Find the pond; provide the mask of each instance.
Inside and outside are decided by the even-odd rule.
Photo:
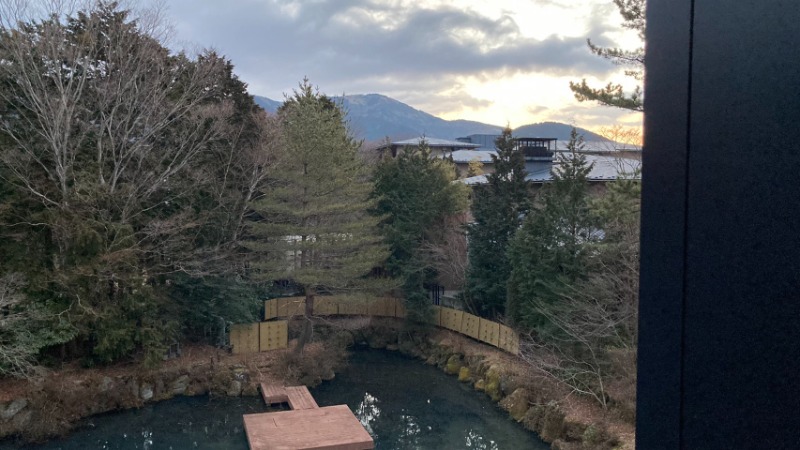
[[[395,352],[371,350],[365,350],[352,353],[349,366],[332,381],[324,383],[311,391],[320,407],[347,403],[375,439],[376,449],[518,449],[545,450],[550,446],[514,422],[485,395],[434,368]],[[241,414],[268,411],[259,397],[233,398],[180,397],[134,410],[100,415],[86,420],[83,427],[65,439],[25,448],[74,450],[93,449],[248,449],[242,423]],[[0,449],[18,448],[7,442],[0,445]]]

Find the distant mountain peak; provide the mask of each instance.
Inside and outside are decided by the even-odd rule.
[[[385,139],[398,140],[424,136],[452,140],[474,134],[500,134],[503,127],[467,120],[445,120],[414,108],[393,98],[377,93],[370,93],[332,97],[336,101],[340,101],[347,112],[351,127],[357,137],[369,141],[377,141]],[[572,126],[556,122],[543,122],[519,127],[513,132],[515,137],[552,137],[562,140],[568,140]],[[270,113],[275,113],[283,102],[259,96],[254,96],[255,102]],[[580,128],[577,130],[589,141],[606,139],[596,134]]]

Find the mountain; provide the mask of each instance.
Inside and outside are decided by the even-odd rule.
[[[471,121],[461,120],[448,121],[411,107],[394,99],[378,94],[368,94],[366,95],[351,95],[335,99],[343,102],[344,109],[348,112],[348,118],[354,131],[368,141],[383,139],[388,136],[393,140],[405,139],[422,136],[450,139],[477,133],[494,134],[501,132],[501,127]]]
[[[388,137],[392,140],[399,140],[422,136],[452,140],[457,138],[474,134],[500,134],[503,127],[466,120],[444,120],[386,96],[378,94],[366,94],[362,95],[349,95],[342,97],[332,97],[336,102],[340,102],[346,111],[352,129],[358,138],[368,141],[379,141]],[[572,126],[555,122],[544,122],[544,123],[525,125],[514,130],[514,135],[520,137],[554,137],[560,140],[568,140]],[[255,102],[270,113],[275,113],[282,103],[265,97],[254,96]],[[584,129],[578,128],[587,141],[606,140],[600,136]]]
[[[515,129],[513,133],[514,137],[541,137],[556,138],[560,141],[569,141],[572,127],[571,125],[555,122],[541,122],[543,123],[532,124],[521,126]],[[578,127],[577,129],[578,133],[583,135],[585,141],[592,141],[609,142],[609,139],[585,129]]]
[[[275,114],[277,110],[283,102],[273,100],[266,97],[259,96],[255,95],[254,98],[255,103],[268,112],[272,114]]]
[[[424,135],[444,139],[453,139],[471,134],[499,134],[502,127],[466,120],[445,120],[419,110],[386,96],[378,94],[366,94],[364,95],[349,95],[342,97],[333,97],[334,101],[340,102],[345,110],[352,129],[357,137],[370,141],[378,141],[388,137],[393,140],[407,139]],[[282,103],[265,97],[254,96],[256,103],[267,111],[273,114]]]

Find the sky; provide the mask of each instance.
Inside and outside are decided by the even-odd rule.
[[[512,127],[545,121],[559,121],[595,130],[614,125],[641,127],[642,114],[576,101],[567,84],[584,79],[598,87],[612,81],[631,87],[636,82],[623,75],[622,69],[592,54],[585,43],[587,38],[600,45],[639,46],[635,33],[622,29],[618,11],[610,0],[165,0],[166,15],[173,28],[171,47],[212,48],[232,60],[238,77],[248,84],[250,93],[280,100],[306,77],[328,95],[380,93],[445,119],[465,119]]]

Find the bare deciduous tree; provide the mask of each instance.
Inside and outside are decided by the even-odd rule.
[[[22,274],[13,272],[0,275],[0,375],[9,375],[21,377],[27,376],[33,373],[35,369],[35,358],[39,349],[30,341],[31,333],[27,331],[25,325],[32,317],[32,311],[23,307],[25,296],[22,291],[27,284]]]
[[[431,234],[422,245],[421,252],[431,263],[432,267],[438,272],[440,284],[452,289],[457,290],[464,289],[466,272],[469,262],[467,254],[466,215],[462,213],[457,215],[445,217],[440,227],[431,231]]]

